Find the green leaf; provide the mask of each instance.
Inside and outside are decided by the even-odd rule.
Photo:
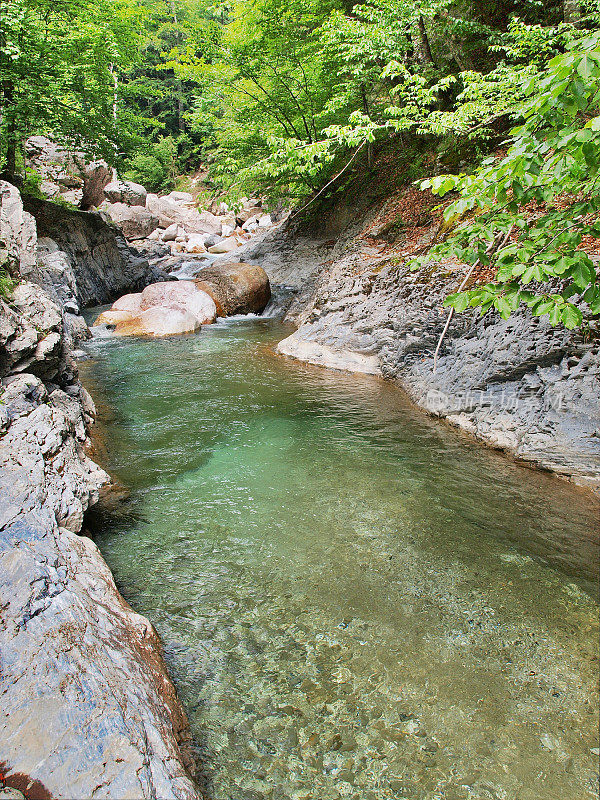
[[[444,302],[444,307],[453,307],[457,313],[461,313],[467,308],[469,304],[469,300],[468,293],[463,292],[457,294],[449,295]]]
[[[570,303],[567,303],[561,313],[561,318],[563,323],[567,329],[573,329],[581,325],[583,318],[582,312],[577,307]]]
[[[585,290],[589,284],[595,282],[595,273],[592,267],[586,263],[579,261],[569,272],[569,274],[577,288],[581,290]]]
[[[561,309],[559,305],[555,304],[551,310],[549,314],[549,320],[551,325],[555,326],[559,324],[561,320]]]

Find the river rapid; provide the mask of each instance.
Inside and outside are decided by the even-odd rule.
[[[95,339],[88,346],[93,359],[81,363],[82,382],[92,391],[100,412],[97,435],[104,466],[130,490],[130,497],[113,512],[96,513],[90,520],[94,536],[126,599],[153,622],[164,642],[167,661],[190,720],[202,769],[200,780],[211,800],[581,800],[597,797],[598,731],[598,504],[589,495],[552,476],[529,469],[414,409],[398,388],[377,378],[332,372],[278,357],[272,347],[291,330],[278,322],[254,318],[206,326],[200,334],[167,340]]]

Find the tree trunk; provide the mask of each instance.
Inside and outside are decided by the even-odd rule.
[[[112,108],[113,118],[116,126],[117,119],[118,97],[118,78],[115,66],[112,62],[109,66],[109,72],[111,73],[113,80],[113,104]]]
[[[14,101],[14,86],[12,81],[5,81],[3,85],[3,115],[7,121],[6,126],[6,137],[7,141],[4,168],[2,170],[2,177],[11,183],[15,183],[16,173],[16,165],[18,138],[16,122],[12,108]]]
[[[577,0],[563,0],[563,18],[565,23],[569,23],[576,25],[580,22],[581,14],[580,2]]]
[[[420,15],[417,22],[417,25],[420,43],[419,51],[420,59],[418,59],[424,63],[429,63],[435,66],[435,63],[431,51],[430,44],[423,17],[424,16]]]
[[[361,88],[360,88],[363,106],[363,110],[366,116],[370,117],[368,101],[366,91],[364,84],[361,84]],[[367,167],[369,172],[373,171],[372,170],[373,164],[373,147],[372,142],[367,142]]]

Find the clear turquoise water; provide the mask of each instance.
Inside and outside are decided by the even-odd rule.
[[[98,402],[105,466],[132,491],[120,512],[97,517],[95,537],[126,598],[153,621],[164,642],[168,662],[190,719],[202,767],[201,781],[213,800],[401,800],[582,800],[597,796],[597,604],[594,598],[597,562],[598,506],[587,495],[550,476],[523,467],[411,408],[400,391],[378,379],[314,369],[274,355],[272,345],[289,332],[276,322],[254,321],[210,326],[199,335],[163,341],[107,340],[92,343],[93,361],[83,363],[83,378]]]

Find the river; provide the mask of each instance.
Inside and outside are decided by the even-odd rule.
[[[90,343],[91,360],[81,363],[82,378],[99,405],[98,439],[103,451],[103,466],[131,490],[130,497],[118,509],[93,516],[94,536],[126,599],[153,622],[164,642],[167,661],[190,720],[202,768],[201,780],[211,800],[582,800],[597,796],[598,732],[598,608],[596,594],[599,525],[597,504],[587,493],[493,451],[413,408],[399,389],[377,378],[332,372],[275,356],[272,345],[291,331],[275,320],[234,320],[204,328],[199,335],[163,340],[105,339]]]

